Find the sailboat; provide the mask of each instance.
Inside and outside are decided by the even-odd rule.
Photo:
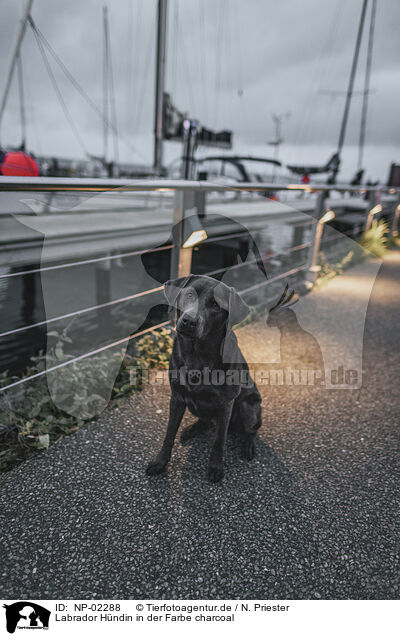
[[[368,4],[368,0],[363,0],[356,41],[352,62],[343,115],[339,134],[337,150],[325,164],[321,166],[309,165],[287,165],[288,169],[295,174],[305,175],[316,174],[329,174],[328,183],[335,184],[340,167],[342,153],[346,132],[350,107],[354,91],[354,85]],[[362,112],[359,142],[358,165],[356,174],[352,182],[353,185],[360,185],[363,173],[363,156],[364,150],[367,119],[368,99],[370,91],[370,80],[376,11],[376,0],[372,0],[366,70],[364,83]]]
[[[104,147],[102,157],[89,153],[77,135],[87,157],[87,161],[76,161],[54,157],[38,157],[42,173],[54,176],[64,174],[80,176],[119,176],[129,177],[168,176],[164,163],[163,149],[165,141],[176,141],[183,145],[182,160],[178,176],[187,179],[198,177],[201,172],[205,178],[204,164],[207,159],[213,160],[216,156],[204,157],[198,162],[195,157],[198,146],[218,148],[225,151],[232,148],[234,134],[229,130],[213,131],[177,108],[172,97],[165,89],[168,0],[158,0],[157,11],[157,22],[153,165],[149,166],[129,163],[122,164],[118,158],[118,145],[115,106],[112,113],[112,97],[113,83],[108,80],[111,66],[110,40],[106,9],[104,9],[104,58],[105,62],[103,110],[99,109],[71,75],[61,61],[52,50],[53,58],[68,75],[70,80],[102,120]],[[337,148],[328,161],[322,165],[284,165],[293,175],[302,175],[304,181],[309,182],[309,175],[328,174],[328,183],[336,183],[341,161],[354,85],[367,10],[368,0],[362,0],[362,7]],[[28,25],[32,28],[42,52],[49,45],[34,23],[31,14],[33,0],[27,0],[12,58],[0,106],[0,126],[3,117],[14,73],[21,61],[21,46]],[[361,176],[366,126],[376,6],[376,0],[372,0],[372,5],[366,70],[359,146],[358,175]],[[235,162],[244,176],[246,169],[242,161],[259,161],[272,166],[283,166],[282,162],[264,157],[243,157],[223,155],[224,163]],[[114,135],[115,156],[112,161],[107,158],[108,136],[111,131]],[[60,102],[74,132],[79,133],[65,105]],[[21,124],[24,132],[24,109],[21,102]],[[53,82],[56,92],[60,93],[53,76]],[[23,131],[23,145],[25,145],[25,135]],[[20,100],[24,96],[20,90]],[[93,172],[87,175],[89,168]]]

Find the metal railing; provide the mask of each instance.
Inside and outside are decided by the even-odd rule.
[[[339,185],[288,184],[270,183],[241,183],[234,187],[202,181],[179,181],[153,180],[132,181],[117,179],[79,179],[0,177],[0,192],[61,193],[65,192],[94,193],[115,191],[172,193],[174,200],[173,226],[183,225],[187,210],[195,208],[199,218],[205,215],[205,194],[212,192],[253,192],[266,193],[282,191],[317,193],[316,201],[310,200],[311,220],[299,224],[312,226],[312,240],[294,245],[290,249],[275,253],[264,260],[286,255],[308,249],[307,263],[289,269],[240,291],[242,296],[282,279],[304,272],[306,273],[306,286],[311,289],[317,274],[317,262],[327,209],[327,197],[330,192],[357,194],[367,197],[368,204],[365,211],[365,228],[369,225],[372,212],[380,215],[383,211],[382,206],[377,206],[377,193],[392,195],[387,199],[385,213],[393,214],[392,233],[396,234],[400,213],[400,192],[394,188]],[[9,279],[92,264],[99,265],[118,259],[171,250],[170,278],[191,274],[192,253],[193,247],[183,247],[183,235],[177,235],[175,243],[149,249],[135,250],[41,267],[15,272],[0,274],[0,280]],[[70,318],[135,300],[162,290],[162,285],[133,294],[103,302],[44,320],[4,331],[0,335],[3,338]],[[146,333],[167,325],[170,321],[165,321],[101,346],[40,372],[12,382],[0,388],[0,393],[35,379],[48,373],[128,342]],[[208,271],[207,275],[214,276],[230,270],[248,267],[257,263],[257,258],[240,263]],[[241,236],[243,231],[207,237],[205,244]],[[331,200],[331,207],[336,207]],[[345,237],[349,232],[342,232]]]
[[[141,191],[170,192],[189,191],[218,192],[239,191],[246,192],[250,191],[257,192],[282,191],[286,190],[312,192],[336,192],[361,194],[381,192],[391,194],[398,194],[399,189],[385,186],[354,186],[346,184],[302,184],[298,183],[286,184],[275,182],[267,183],[239,182],[234,186],[215,183],[207,181],[172,180],[162,179],[158,180],[148,179],[139,180],[119,179],[84,178],[42,177],[22,177],[0,176],[0,192],[8,191],[21,192],[27,191],[34,192],[49,192],[53,191],[64,192],[105,192],[118,189],[125,191]]]

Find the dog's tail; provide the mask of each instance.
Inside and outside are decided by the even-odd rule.
[[[278,300],[274,305],[269,308],[269,312],[277,311],[278,309],[285,308],[289,307],[295,304],[299,299],[298,294],[292,289],[289,290],[289,286],[287,283],[282,294]]]

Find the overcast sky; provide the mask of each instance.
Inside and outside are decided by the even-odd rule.
[[[234,150],[272,157],[273,149],[265,143],[274,137],[272,113],[291,113],[283,122],[283,142],[279,157],[286,162],[325,162],[336,148],[345,97],[328,95],[324,91],[346,91],[361,8],[361,0],[168,0],[168,13],[166,90],[171,93],[176,105],[211,128],[228,128],[234,131]],[[126,137],[131,147],[120,141],[120,159],[141,163],[151,163],[154,98],[154,61],[156,26],[156,0],[109,0],[108,6],[118,125],[121,138]],[[399,113],[400,109],[400,0],[377,0],[377,9],[365,158],[368,175],[386,180],[389,162],[400,159]],[[105,0],[70,0],[65,3],[48,0],[34,0],[32,14],[35,22],[61,59],[95,103],[102,105],[102,9]],[[23,68],[27,107],[29,149],[37,153],[82,157],[83,151],[63,113],[47,74],[32,32],[28,28],[23,45]],[[102,123],[97,114],[90,109],[56,66],[52,64],[60,89],[86,147],[93,154],[102,154]],[[3,88],[25,1],[21,0],[2,0],[0,4],[0,92]],[[347,135],[342,176],[347,177],[355,171],[362,102],[361,96],[355,96],[352,103]],[[14,80],[2,126],[2,144],[13,144],[21,142],[17,84]],[[370,10],[369,6],[360,56],[355,89],[363,89]],[[180,155],[180,144],[168,143],[165,152],[167,162]]]

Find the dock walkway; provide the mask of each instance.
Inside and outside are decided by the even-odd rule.
[[[164,433],[169,392],[167,387],[149,387],[133,396],[129,404],[108,411],[75,434],[60,440],[51,448],[1,477],[0,563],[0,596],[4,598],[121,598],[188,599],[205,598],[310,599],[321,598],[386,599],[398,597],[398,550],[395,525],[398,508],[398,484],[395,477],[400,402],[399,312],[400,306],[400,251],[393,251],[386,257],[370,296],[362,281],[367,263],[337,278],[307,297],[324,315],[340,296],[350,319],[358,300],[369,301],[365,326],[363,356],[363,387],[359,390],[263,387],[263,424],[257,442],[257,458],[250,464],[241,459],[235,440],[228,438],[225,479],[215,486],[205,481],[209,441],[201,437],[190,446],[176,445],[167,474],[151,479],[144,475],[145,465],[158,449]],[[260,343],[265,324],[255,322],[239,330],[239,339],[247,353]]]

